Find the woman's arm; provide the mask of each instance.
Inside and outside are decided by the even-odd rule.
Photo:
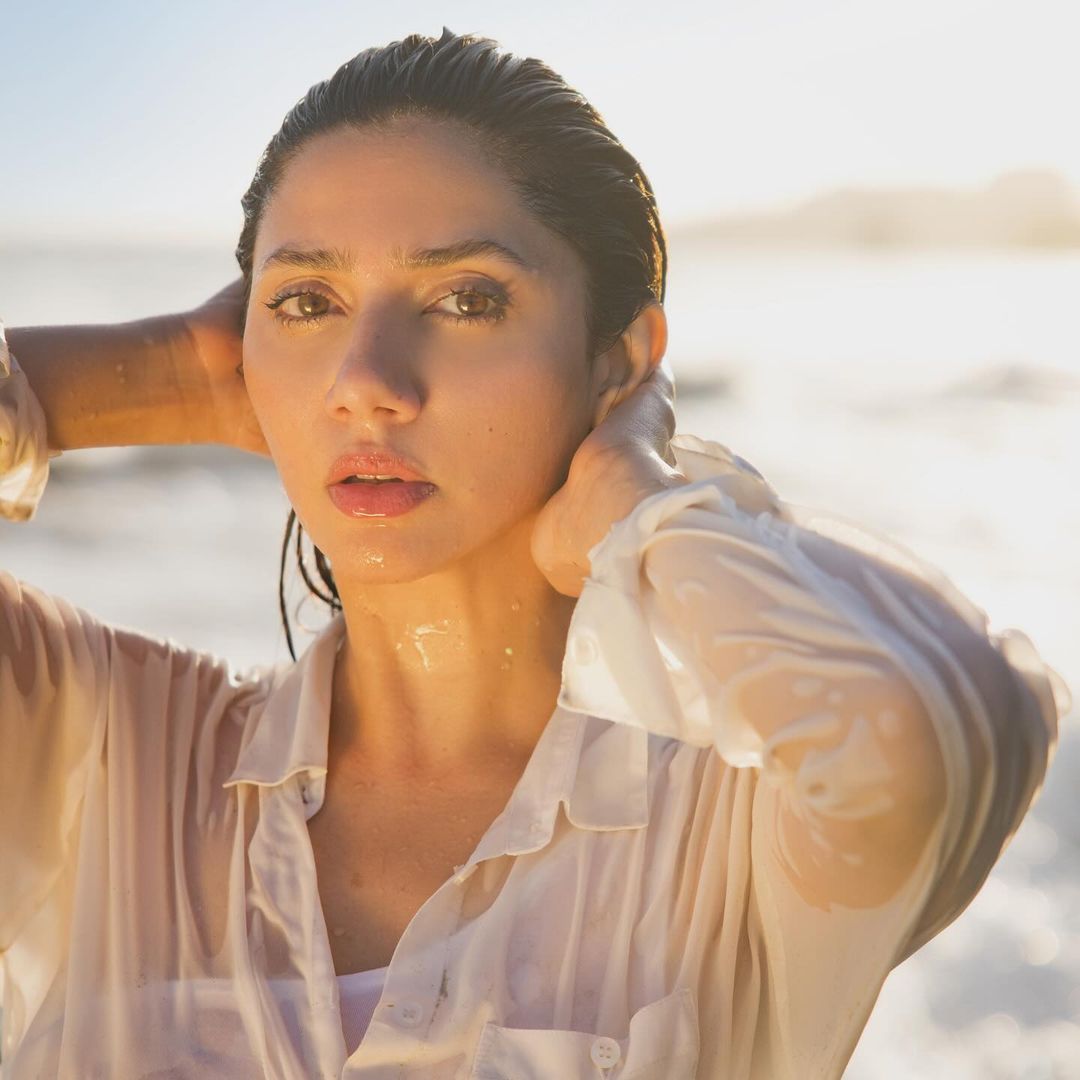
[[[1068,694],[1021,634],[990,635],[985,617],[939,574],[890,543],[853,528],[820,533],[810,512],[783,504],[767,484],[719,445],[681,435],[673,441],[680,468],[691,483],[648,497],[589,553],[592,569],[571,624],[561,704],[715,748],[733,767],[756,767],[775,798],[775,868],[811,907],[870,907],[884,902],[906,884],[932,837],[936,838],[928,912],[935,933],[967,905],[1031,803],[1048,766]],[[922,944],[927,925],[915,932]]]
[[[25,522],[33,517],[47,482],[50,457],[80,447],[161,443],[227,442],[248,449],[264,448],[236,367],[240,354],[238,287],[234,284],[191,313],[116,325],[0,329],[0,517]],[[68,859],[86,779],[101,757],[106,721],[112,708],[145,674],[147,699],[168,707],[167,688],[176,646],[101,623],[88,613],[0,570],[0,866],[0,954],[9,947],[44,899]],[[149,723],[151,714],[143,710],[139,721]],[[195,670],[185,658],[183,671]]]
[[[211,442],[211,413],[195,405],[204,392],[189,352],[177,347],[184,340],[181,316],[159,316],[117,325],[87,325],[8,328],[8,344],[26,375],[46,417],[49,450],[62,451],[92,447]]]
[[[80,448],[130,445],[219,443],[266,455],[267,451],[237,369],[241,361],[242,284],[238,279],[191,312],[152,317],[127,323],[7,328],[7,342],[28,380],[46,418],[48,445],[51,454]]]
[[[755,472],[716,443],[678,435],[671,443],[686,483],[648,496],[589,551],[590,570],[571,621],[558,704],[568,709],[646,729],[714,752],[735,771],[730,780],[702,795],[688,829],[716,834],[709,848],[734,861],[704,870],[693,919],[741,937],[764,963],[769,1005],[762,1023],[779,1076],[838,1075],[889,971],[951,922],[974,897],[1038,792],[1052,755],[1069,694],[1021,633],[990,634],[985,617],[940,574],[884,539],[845,523],[783,503]],[[749,894],[730,910],[714,910],[724,882],[746,881]],[[745,916],[745,926],[731,927],[724,920]]]

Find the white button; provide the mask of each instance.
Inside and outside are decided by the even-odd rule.
[[[398,1011],[398,1019],[399,1023],[405,1026],[412,1027],[418,1025],[421,1021],[423,1017],[423,1010],[422,1006],[415,1002],[404,1002],[400,1004]]]
[[[593,1063],[603,1069],[611,1068],[618,1064],[621,1058],[621,1049],[617,1041],[609,1037],[599,1037],[592,1043],[590,1054]]]
[[[591,632],[581,631],[575,634],[571,642],[571,654],[574,661],[582,665],[587,665],[595,662],[598,657],[598,650],[596,641]]]

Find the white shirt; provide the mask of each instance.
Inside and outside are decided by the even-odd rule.
[[[387,967],[362,971],[337,976],[343,1029],[347,1054],[351,1054],[359,1044],[365,1033],[382,994]]]
[[[590,552],[592,569],[571,621],[557,704],[508,803],[467,860],[419,909],[398,943],[363,1041],[349,1053],[307,825],[324,800],[331,679],[345,624],[337,614],[297,661],[237,672],[225,659],[104,622],[0,571],[0,930],[4,1080],[44,1077],[511,1078],[642,1080],[840,1077],[889,970],[954,919],[972,899],[1042,784],[1069,695],[1021,633],[989,634],[985,617],[937,573],[883,540],[783,503],[751,468],[720,445],[681,434],[672,445],[689,484],[645,499]],[[42,412],[24,375],[0,344],[0,514],[29,521],[46,485],[49,458]]]

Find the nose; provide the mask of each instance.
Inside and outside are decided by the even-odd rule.
[[[353,330],[326,396],[327,412],[338,419],[346,419],[404,423],[414,418],[422,406],[422,394],[412,364],[414,343],[410,343],[407,330],[385,313],[372,312],[356,319]]]

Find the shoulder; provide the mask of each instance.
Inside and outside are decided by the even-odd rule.
[[[47,681],[58,692],[73,680],[81,683],[92,677],[107,681],[114,692],[142,687],[181,691],[197,685],[203,698],[220,697],[238,701],[263,695],[285,664],[240,666],[215,653],[186,646],[176,641],[103,619],[62,596],[49,592],[0,568],[0,653],[14,674]]]
[[[110,660],[110,678],[115,700],[113,723],[123,724],[142,739],[155,734],[165,735],[179,751],[186,743],[202,760],[235,758],[237,748],[257,718],[284,664],[241,666],[216,653],[123,626],[106,624],[102,627]]]

